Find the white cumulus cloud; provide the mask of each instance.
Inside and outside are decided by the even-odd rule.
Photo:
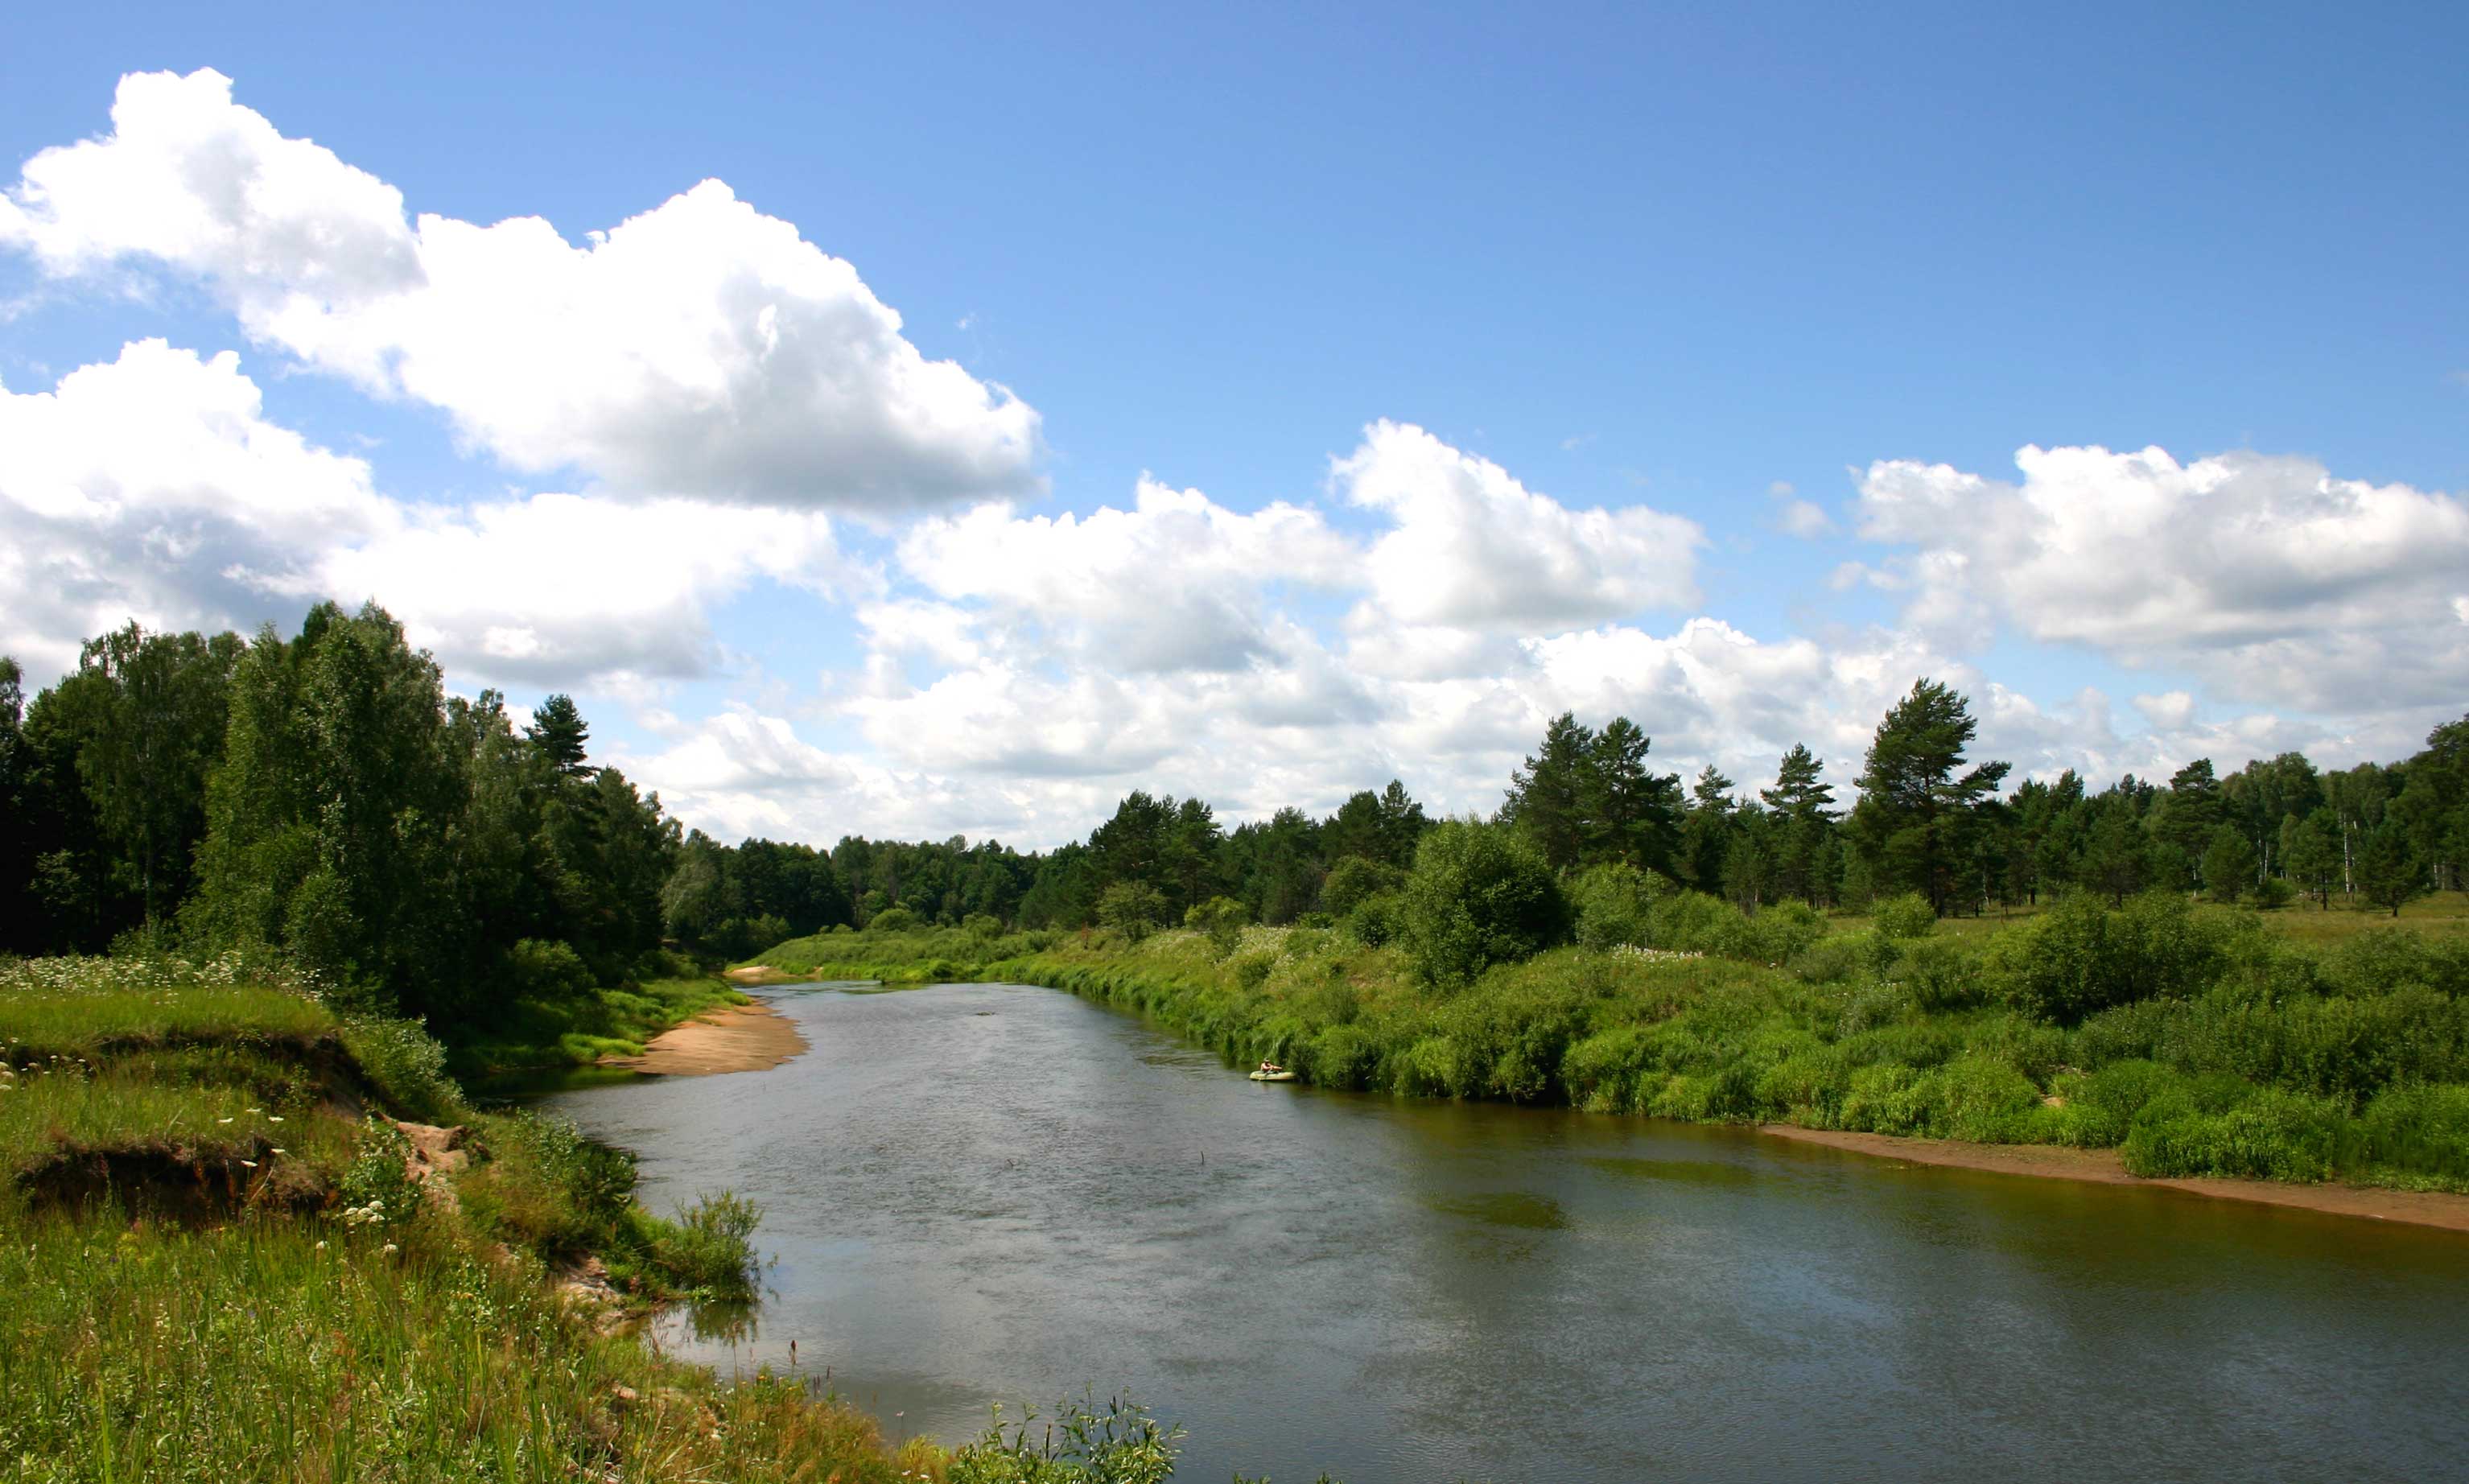
[[[1705,539],[1696,522],[1642,506],[1576,510],[1528,488],[1498,464],[1455,449],[1419,427],[1383,420],[1369,427],[1359,448],[1332,463],[1331,484],[1350,503],[1384,513],[1394,527],[1374,541],[1366,560],[1369,587],[1381,610],[1409,625],[1537,633],[1623,618],[1645,609],[1688,606],[1696,601],[1695,554]]]
[[[197,276],[226,294],[249,336],[383,394],[407,396],[444,409],[461,436],[517,469],[540,475],[576,469],[622,495],[891,510],[1035,489],[1039,418],[1028,405],[948,360],[928,360],[853,268],[709,179],[577,246],[539,217],[483,225],[427,213],[407,223],[399,191],[232,101],[231,80],[203,71],[124,78],[109,135],[36,154],[0,205],[0,243],[15,243],[52,275],[90,274],[132,259]]]
[[[1022,517],[1000,503],[918,523],[899,545],[899,564],[916,581],[942,598],[982,603],[1011,633],[1033,627],[1109,667],[1134,673],[1239,670],[1270,650],[1268,599],[1279,584],[1329,589],[1351,580],[1355,551],[1316,511],[1278,501],[1248,515],[1218,504],[1200,492],[1142,477],[1130,511],[1105,506],[1087,516]]]
[[[1859,534],[1920,548],[1909,569],[1916,614],[1961,614],[1979,604],[2037,640],[2082,643],[2128,664],[2186,670],[2223,693],[2259,704],[2330,712],[2439,705],[2469,691],[2469,637],[2447,619],[2469,558],[2469,509],[2457,496],[2336,477],[2311,458],[2231,453],[2181,463],[2164,451],[2027,447],[2019,453],[2019,484],[1936,465],[1893,460],[1870,466],[1859,489]]]
[[[617,675],[670,679],[709,669],[717,643],[707,617],[711,605],[759,580],[831,595],[871,592],[876,576],[840,552],[828,516],[814,512],[708,506],[677,500],[622,501],[549,493],[462,507],[406,504],[377,491],[366,462],[322,449],[265,417],[261,391],[229,351],[209,358],[151,340],[128,343],[114,361],[78,368],[46,392],[0,392],[0,512],[10,538],[0,545],[0,651],[14,654],[40,683],[73,665],[80,641],[134,618],[150,629],[288,626],[317,599],[382,602],[460,678],[576,685]]]

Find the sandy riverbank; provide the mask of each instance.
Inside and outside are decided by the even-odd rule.
[[[603,1063],[660,1075],[704,1075],[768,1069],[803,1053],[809,1045],[793,1024],[770,1005],[754,1004],[715,1009],[674,1027],[651,1040],[641,1056],[604,1058]]]
[[[2034,1145],[1989,1145],[1769,1125],[1761,1125],[1762,1133],[1910,1164],[1941,1166],[2066,1180],[2172,1190],[2205,1196],[2469,1232],[2469,1195],[2334,1184],[2311,1185],[2208,1177],[2142,1179],[2126,1172],[2119,1151]]]

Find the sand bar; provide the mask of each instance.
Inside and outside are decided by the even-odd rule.
[[[1761,1125],[1762,1133],[1910,1164],[1951,1167],[2003,1173],[2178,1191],[2205,1196],[2469,1232],[2469,1195],[2336,1184],[2316,1185],[2209,1177],[2145,1179],[2127,1173],[2119,1151],[2036,1145],[1992,1145],[1809,1128],[1772,1124]]]
[[[794,1025],[773,1007],[761,1003],[714,1009],[673,1027],[653,1039],[641,1056],[603,1058],[603,1065],[622,1066],[657,1075],[692,1076],[770,1069],[804,1052],[809,1046]]]

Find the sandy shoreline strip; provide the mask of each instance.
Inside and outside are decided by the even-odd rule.
[[[769,1004],[756,1004],[719,1008],[673,1027],[649,1042],[643,1056],[602,1058],[602,1063],[657,1075],[692,1076],[760,1070],[775,1066],[806,1051],[809,1045],[792,1023]]]
[[[2082,1182],[2173,1190],[2204,1196],[2469,1232],[2469,1195],[2334,1184],[2313,1185],[2209,1177],[2144,1179],[2127,1173],[2118,1150],[2031,1145],[1992,1145],[1767,1125],[1759,1130],[1771,1136],[1911,1164],[1940,1166]]]

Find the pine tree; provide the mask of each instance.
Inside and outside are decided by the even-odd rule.
[[[1651,740],[1627,717],[1617,717],[1593,738],[1587,777],[1585,863],[1614,862],[1668,873],[1678,834],[1680,789],[1677,775],[1652,773],[1646,767]]]
[[[533,724],[525,730],[525,737],[547,757],[562,777],[579,778],[591,771],[587,761],[588,727],[572,700],[564,693],[548,695],[535,713]]]
[[[1918,890],[1943,914],[1955,891],[1956,873],[1972,863],[1974,833],[1984,822],[1983,805],[1995,805],[1995,792],[2011,766],[1999,760],[1957,774],[1977,730],[1966,698],[1944,684],[1923,678],[1882,719],[1858,779],[1862,796],[1849,822],[1855,846],[1870,864],[1881,890]]]
[[[1541,747],[1512,777],[1512,784],[1502,812],[1503,820],[1527,839],[1556,870],[1579,865],[1589,832],[1586,812],[1594,764],[1595,734],[1566,711],[1549,723]]]

